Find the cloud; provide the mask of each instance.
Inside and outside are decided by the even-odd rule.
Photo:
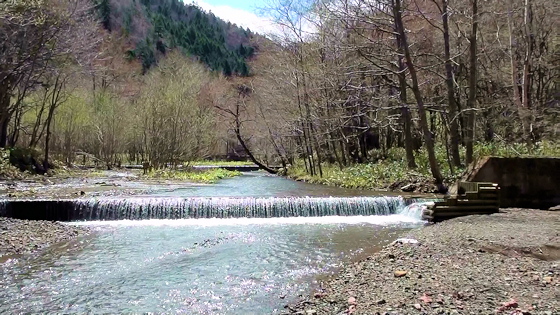
[[[265,35],[268,34],[278,34],[279,29],[272,20],[256,15],[255,13],[225,5],[212,5],[201,0],[193,2],[206,11],[210,11],[219,18],[249,29],[253,32]]]

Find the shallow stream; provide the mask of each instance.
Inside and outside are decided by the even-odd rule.
[[[299,295],[309,293],[317,275],[332,272],[343,263],[375,251],[409,229],[422,226],[416,214],[403,212],[383,215],[353,216],[310,216],[208,219],[91,221],[69,223],[89,226],[97,232],[87,239],[51,247],[44,254],[12,261],[1,267],[0,290],[0,313],[100,313],[157,312],[191,314],[263,314],[276,312]],[[156,201],[169,198],[210,197],[258,197],[355,196],[361,192],[305,184],[259,174],[225,180],[217,185],[183,189],[158,188],[152,190],[149,197]],[[402,198],[394,201],[403,206]]]

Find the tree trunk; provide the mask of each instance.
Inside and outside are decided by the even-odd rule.
[[[467,118],[467,135],[465,140],[466,150],[466,164],[468,165],[473,162],[473,148],[475,124],[475,111],[476,105],[477,83],[477,39],[478,17],[478,0],[472,0],[472,12],[473,16],[472,25],[472,30],[470,38],[469,51],[470,54],[469,75],[468,111]]]
[[[440,171],[438,163],[435,156],[434,143],[428,124],[424,102],[421,93],[415,67],[407,41],[401,11],[401,0],[394,0],[393,10],[395,23],[396,26],[401,39],[405,55],[406,62],[412,81],[412,90],[416,100],[420,118],[420,122],[423,132],[431,171],[439,190],[444,192],[445,188],[443,185],[443,177]]]
[[[13,123],[13,127],[9,135],[8,140],[8,146],[11,147],[15,147],[19,138],[20,129],[19,126],[21,125],[21,121],[23,117],[24,112],[21,106],[18,106],[12,116]]]
[[[530,99],[532,83],[531,73],[534,44],[533,19],[533,13],[531,0],[525,0],[524,16],[525,36],[525,44],[526,46],[523,66],[522,87],[522,103],[524,114],[525,123],[524,124],[526,128],[525,133],[527,136],[527,141],[531,144],[535,141],[532,129],[532,120],[530,111],[531,107]]]
[[[240,112],[239,107],[240,107],[239,103],[236,104],[235,121],[235,127],[234,132],[235,130],[236,137],[243,148],[251,160],[251,161],[262,169],[272,174],[277,174],[277,170],[275,170],[265,165],[256,159],[246,144],[241,134],[241,129]]]
[[[8,88],[2,85],[0,88],[0,148],[6,148],[7,144],[8,136],[8,128],[10,116],[9,105],[10,107],[10,97],[8,93]]]
[[[518,47],[517,41],[518,40],[514,39],[516,28],[513,19],[514,2],[510,0],[509,7],[508,18],[510,54],[510,62],[512,70],[511,77],[513,89],[513,104],[517,107],[518,113],[522,126],[523,135],[526,140],[529,139],[529,135],[527,134],[528,126],[526,125],[525,112],[525,108],[523,107],[522,94],[519,89],[520,84],[520,80],[517,56],[516,58],[515,53]]]
[[[44,154],[43,167],[46,172],[50,167],[49,160],[50,141],[51,135],[51,126],[52,120],[54,116],[54,112],[57,104],[51,104],[46,121],[46,125],[45,146],[45,150]]]
[[[405,62],[403,61],[404,49],[404,43],[400,35],[396,36],[398,55],[398,65],[399,69],[398,76],[400,90],[401,114],[404,124],[404,135],[405,149],[408,168],[413,169],[417,168],[414,155],[413,141],[411,128],[412,126],[412,120],[410,110],[408,106],[406,71]],[[398,27],[395,19],[395,30],[398,34]]]
[[[447,94],[449,109],[449,126],[450,142],[449,149],[454,166],[459,167],[461,166],[461,161],[459,151],[458,109],[456,103],[452,64],[450,49],[449,21],[448,0],[443,0],[442,12],[444,45],[445,53],[445,61]]]

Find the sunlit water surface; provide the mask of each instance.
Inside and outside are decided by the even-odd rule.
[[[377,250],[407,230],[422,225],[414,216],[402,215],[389,216],[259,218],[120,221],[103,221],[71,223],[88,226],[96,231],[93,236],[74,242],[51,247],[43,254],[10,261],[0,266],[0,313],[138,313],[143,312],[194,314],[262,314],[278,312],[286,304],[311,290],[317,275],[332,272],[344,262],[361,257]],[[292,196],[285,191],[295,189],[298,195],[305,194],[301,187],[290,182],[270,182],[274,185],[267,190],[262,182],[271,181],[268,177],[258,176],[260,189],[270,192],[267,196]],[[232,196],[244,196],[255,191],[242,192],[247,189],[249,176],[240,178],[242,184],[228,190]],[[196,190],[167,191],[161,190],[157,195],[184,196],[196,195]],[[200,196],[216,195],[209,185],[200,191]],[[232,185],[235,181],[227,180],[224,185]]]

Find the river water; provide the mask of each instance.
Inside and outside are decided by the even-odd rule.
[[[250,172],[238,177],[226,179],[211,185],[203,185],[184,187],[166,186],[152,187],[146,195],[151,196],[174,196],[193,197],[284,197],[288,196],[297,197],[323,197],[336,196],[340,197],[365,196],[398,196],[403,194],[367,190],[347,189],[331,186],[311,184],[271,175],[261,172]]]
[[[102,221],[87,221],[70,223],[89,226],[96,231],[93,236],[77,241],[50,247],[44,254],[11,261],[1,266],[0,290],[0,313],[142,313],[146,312],[192,314],[264,314],[277,312],[301,294],[309,293],[318,275],[333,272],[344,262],[361,257],[377,250],[409,229],[422,226],[417,216],[392,210],[383,215],[349,216],[322,216],[238,217],[170,220],[166,219]],[[362,192],[299,183],[280,178],[256,174],[222,181],[219,185],[176,189],[165,187],[153,190],[144,200],[154,203],[168,202],[166,198],[214,197],[273,198],[295,198],[305,196],[317,197],[305,199],[314,204],[320,196],[354,196]],[[405,207],[401,197],[390,197],[391,203]]]

